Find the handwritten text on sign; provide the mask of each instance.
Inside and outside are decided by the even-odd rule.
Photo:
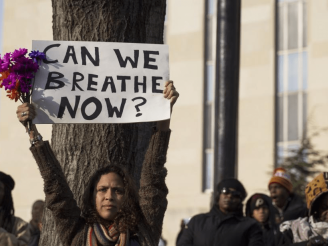
[[[170,115],[169,101],[163,97],[164,84],[169,78],[168,49],[166,45],[124,43],[86,42],[56,41],[33,41],[33,50],[43,51],[46,55],[46,59],[42,63],[35,79],[32,101],[36,105],[37,116],[33,122],[38,124],[59,123],[120,123],[154,121],[168,119]]]

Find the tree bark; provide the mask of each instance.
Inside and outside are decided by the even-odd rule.
[[[106,161],[118,163],[126,167],[133,176],[138,188],[144,155],[150,139],[153,123],[141,123],[137,124],[54,124],[52,132],[52,147],[77,202],[81,206],[83,191],[90,176],[99,168],[105,165]],[[53,34],[54,40],[73,41],[91,41],[114,42],[147,43],[163,44],[163,36],[166,1],[162,0],[52,0],[53,14]],[[60,245],[60,235],[56,234],[55,225],[50,211],[46,210],[43,222],[43,229],[39,245]]]

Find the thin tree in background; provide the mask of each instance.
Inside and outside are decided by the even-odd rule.
[[[328,161],[328,154],[322,151],[316,150],[312,143],[313,138],[319,135],[322,130],[313,133],[307,137],[303,137],[301,141],[300,147],[296,149],[292,149],[288,150],[289,156],[285,158],[281,166],[287,170],[290,174],[294,192],[305,200],[305,188],[310,178],[315,176],[319,171],[321,169],[327,165]]]
[[[151,136],[153,123],[141,123],[137,124],[57,124],[53,126],[51,146],[63,170],[64,174],[78,204],[80,206],[85,185],[92,173],[103,165],[104,160],[114,161],[126,167],[133,177],[139,187],[141,168],[145,152]],[[114,42],[147,43],[162,44],[166,4],[166,0],[52,0],[53,16],[53,39],[65,41],[91,41]],[[55,225],[50,211],[46,210],[44,218],[40,245],[60,245],[60,235],[56,234]]]

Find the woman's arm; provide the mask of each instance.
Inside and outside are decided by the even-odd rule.
[[[170,135],[169,124],[170,120],[163,121],[157,122],[157,128],[153,133],[144,159],[141,177],[139,194],[140,198],[140,205],[147,223],[149,226],[150,233],[153,237],[154,241],[158,243],[158,241],[161,235],[164,215],[167,207],[167,201],[166,197],[169,192],[165,183],[165,178],[167,174],[167,171],[164,165],[166,161],[166,157]],[[164,97],[171,100],[171,112],[174,104],[179,96],[179,94],[175,89],[173,85],[173,81],[169,81],[165,84]]]
[[[170,101],[171,109],[171,113],[172,115],[173,106],[177,100],[179,96],[179,94],[176,90],[173,84],[173,82],[172,80],[165,82],[165,88],[163,92],[165,98],[169,99]],[[170,123],[170,119],[166,120],[157,122],[157,127],[156,125],[157,130],[162,131],[168,131],[169,129]]]
[[[78,206],[68,185],[59,163],[56,158],[50,146],[48,141],[43,141],[36,138],[38,134],[36,126],[32,124],[32,129],[29,134],[30,138],[33,143],[32,147],[30,149],[35,159],[40,170],[41,175],[44,181],[44,190],[46,198],[45,199],[46,207],[51,210],[55,220],[56,225],[56,229],[59,234],[64,245],[71,245],[71,241],[79,230],[82,230],[84,224],[83,220],[80,216],[80,209]],[[18,119],[24,124],[29,119],[33,119],[35,114],[33,106],[27,103],[26,103],[18,107],[17,114]]]

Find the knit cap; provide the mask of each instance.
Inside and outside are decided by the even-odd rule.
[[[290,193],[292,193],[293,187],[290,176],[286,171],[285,169],[280,167],[281,168],[276,168],[274,171],[273,176],[270,180],[269,182],[269,186],[273,183],[277,183],[281,185],[287,189]]]
[[[315,201],[323,194],[327,193],[328,191],[328,172],[324,172],[322,173],[321,173],[316,177],[309,183],[308,184],[305,189],[305,193],[307,205],[307,207],[309,210],[309,215],[313,214],[312,213],[312,207]]]
[[[13,189],[15,185],[15,183],[11,176],[4,173],[0,171],[0,182],[2,182],[6,188],[8,188],[10,191],[13,190]]]

